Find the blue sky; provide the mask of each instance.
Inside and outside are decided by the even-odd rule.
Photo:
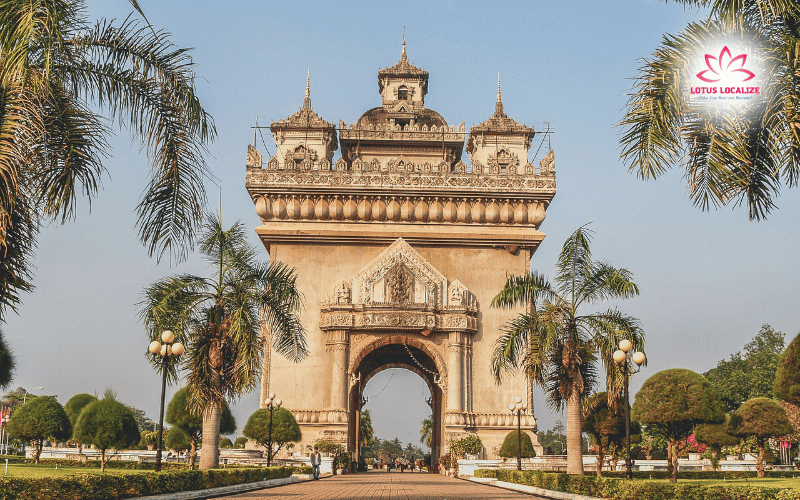
[[[409,61],[431,73],[426,105],[442,114],[449,124],[478,124],[493,113],[498,70],[501,74],[504,108],[510,116],[540,130],[552,123],[558,191],[541,228],[548,236],[533,259],[533,266],[550,276],[562,242],[577,226],[592,222],[595,256],[632,270],[643,294],[618,306],[643,321],[650,365],[632,381],[634,391],[649,374],[676,366],[703,372],[743,346],[765,322],[793,337],[800,331],[797,249],[800,245],[800,191],[784,189],[776,210],[765,222],[748,222],[746,210],[725,208],[705,214],[690,204],[679,169],[656,181],[642,182],[629,173],[618,158],[618,122],[640,58],[649,55],[665,31],[674,33],[701,15],[677,4],[654,1],[564,2],[190,2],[139,0],[153,26],[172,32],[177,45],[194,47],[200,96],[216,121],[219,138],[210,149],[209,164],[218,181],[208,184],[209,199],[215,208],[221,187],[223,216],[227,224],[239,219],[252,228],[260,223],[244,188],[245,156],[256,115],[262,125],[285,117],[302,106],[307,68],[311,68],[311,95],[314,109],[327,121],[351,123],[379,101],[376,72],[398,61],[405,26]],[[103,190],[89,212],[85,203],[76,222],[49,226],[42,231],[36,261],[36,290],[3,328],[20,365],[12,386],[40,387],[63,402],[77,392],[98,392],[112,385],[121,400],[157,417],[160,380],[144,358],[148,339],[136,312],[143,288],[165,274],[205,271],[197,258],[176,266],[150,259],[136,237],[134,208],[146,184],[148,169],[145,156],[124,130],[111,140],[113,149]],[[427,411],[420,378],[398,372],[382,394],[370,403],[378,436],[414,440]],[[90,17],[124,18],[132,8],[123,0],[89,1]],[[241,427],[258,404],[256,392],[237,402],[234,412]],[[536,408],[541,428],[551,428],[556,418],[539,400]],[[376,395],[391,377],[390,370],[372,379],[365,392]]]

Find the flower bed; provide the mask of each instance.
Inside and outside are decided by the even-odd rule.
[[[272,467],[268,468],[246,468],[220,469],[198,471],[182,470],[172,470],[149,474],[77,474],[65,477],[37,478],[0,477],[0,498],[22,500],[98,500],[112,498],[126,498],[219,487],[273,479],[289,477],[294,473],[305,473],[306,467],[297,468],[289,467]]]
[[[618,500],[670,500],[674,499],[691,500],[800,500],[800,491],[791,489],[764,488],[756,486],[705,486],[694,484],[677,484],[607,478],[599,478],[587,475],[572,475],[534,471],[525,471],[480,469],[475,472],[475,477],[492,478],[507,482],[533,486],[550,490]]]

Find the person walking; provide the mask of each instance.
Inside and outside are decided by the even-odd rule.
[[[311,462],[313,477],[314,480],[318,480],[320,472],[321,456],[319,452],[317,447],[315,446],[310,458],[311,458]]]

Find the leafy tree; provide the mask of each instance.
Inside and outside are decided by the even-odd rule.
[[[651,429],[646,426],[642,427],[641,441],[639,447],[647,460],[651,460],[657,457],[666,458],[667,454],[667,442],[665,437],[655,429]]]
[[[91,403],[84,408],[77,421],[74,434],[79,441],[85,444],[94,444],[101,452],[101,471],[104,471],[107,463],[116,453],[107,456],[106,452],[111,449],[118,450],[132,446],[140,440],[140,434],[134,417],[130,409],[123,404],[111,398],[105,398]]]
[[[689,194],[694,204],[704,210],[729,204],[748,206],[750,220],[763,220],[775,206],[774,201],[783,183],[794,188],[800,178],[800,115],[797,111],[798,85],[795,66],[800,44],[800,5],[796,2],[759,0],[742,2],[699,0],[679,0],[683,5],[711,7],[708,19],[691,23],[678,35],[666,34],[659,47],[641,66],[627,104],[627,112],[620,124],[624,129],[621,141],[623,161],[643,180],[656,178],[677,164],[685,171]],[[738,55],[736,45],[747,46],[748,61],[760,60],[759,83],[761,93],[751,100],[737,101],[736,106],[711,108],[691,96],[689,88],[696,80],[697,64],[713,46],[717,51],[720,39],[730,40],[733,56]]]
[[[0,44],[0,131],[0,256],[0,323],[8,306],[14,310],[20,301],[20,293],[32,289],[31,261],[37,232],[44,222],[72,220],[77,214],[77,199],[82,193],[90,202],[101,188],[108,148],[108,117],[141,141],[151,165],[150,181],[137,208],[139,236],[151,255],[184,258],[195,237],[206,198],[202,179],[209,173],[204,158],[206,146],[216,135],[214,123],[196,96],[194,64],[187,50],[176,47],[170,40],[169,34],[127,17],[122,23],[104,20],[89,22],[85,0],[63,0],[54,2],[4,2],[0,7]],[[130,1],[143,17],[136,0]]]
[[[723,404],[707,380],[695,372],[684,369],[669,369],[657,373],[647,379],[637,394],[631,412],[631,419],[646,425],[650,432],[658,432],[667,440],[668,458],[668,469],[670,473],[670,482],[677,482],[677,473],[678,447],[692,434],[694,426],[703,423],[722,423],[726,417]]]
[[[583,411],[583,432],[587,433],[595,444],[595,448],[598,456],[596,464],[596,476],[601,478],[603,465],[606,455],[610,453],[610,448],[618,448],[626,436],[624,414],[618,409],[613,408],[608,405],[608,396],[606,392],[599,392],[585,399]],[[636,430],[632,429],[632,433],[636,433]]]
[[[449,446],[449,453],[458,458],[464,458],[464,456],[468,454],[477,455],[482,451],[483,447],[482,442],[478,436],[474,435],[468,435],[456,441],[452,441]]]
[[[96,397],[87,393],[80,393],[82,394],[77,394],[70,398],[64,407],[65,412],[69,419],[73,433],[72,440],[78,445],[78,453],[81,454],[82,452],[83,443],[78,440],[74,434],[74,430],[76,426],[78,418],[83,409],[89,404],[97,400]]]
[[[227,437],[222,437],[220,440],[220,448],[233,448],[233,442]]]
[[[52,396],[42,396],[30,400],[16,409],[10,416],[7,429],[10,436],[24,441],[33,441],[35,450],[34,455],[35,463],[39,464],[40,457],[44,441],[48,439],[63,440],[69,439],[72,430],[70,422],[63,408]]]
[[[719,463],[719,455],[723,446],[733,446],[738,444],[741,439],[728,433],[728,428],[731,416],[727,415],[724,423],[714,424],[701,424],[696,426],[693,434],[696,441],[708,446],[711,452],[711,463],[715,470]]]
[[[238,437],[234,442],[234,447],[237,448],[244,448],[247,442],[248,442],[248,438],[244,437]]]
[[[729,360],[721,360],[716,367],[703,374],[709,381],[726,406],[728,411],[734,411],[746,400],[756,397],[772,397],[776,374],[781,354],[784,349],[784,334],[775,330],[767,324],[763,324],[757,335],[744,347],[744,352],[738,352],[732,355]]]
[[[545,455],[563,455],[566,450],[566,437],[563,432],[563,426],[558,421],[552,430],[540,431],[537,434],[538,441],[542,445]]]
[[[422,421],[422,426],[420,432],[420,442],[426,446],[430,449],[432,449],[433,429],[433,419],[432,415]]]
[[[758,446],[759,453],[757,461],[757,473],[759,478],[764,477],[764,457],[766,441],[771,438],[792,433],[794,430],[782,406],[777,402],[768,398],[755,398],[746,402],[737,410],[731,414],[727,432],[733,435],[744,438],[751,437],[755,438]]]
[[[258,409],[250,416],[243,432],[245,436],[256,441],[263,446],[267,448],[268,459],[271,459],[284,445],[294,442],[298,442],[303,438],[299,427],[294,417],[286,408],[278,407],[273,410],[272,423],[272,443],[273,449],[269,449],[268,445],[270,424],[270,410],[266,408]]]
[[[800,407],[800,334],[798,334],[790,343],[782,354],[779,360],[774,383],[774,394],[776,398]]]
[[[280,263],[262,264],[256,261],[257,252],[248,242],[244,226],[239,222],[224,231],[218,218],[209,215],[206,219],[200,241],[202,254],[217,275],[210,279],[189,275],[180,275],[164,278],[146,289],[141,311],[151,338],[157,338],[163,330],[171,329],[179,340],[189,340],[184,362],[188,369],[189,406],[196,412],[203,412],[203,450],[200,462],[201,469],[216,468],[219,462],[219,427],[224,403],[255,388],[260,379],[263,351],[268,337],[261,333],[262,325],[271,332],[272,348],[297,363],[307,355],[304,329],[299,320],[300,295],[296,287],[294,270]],[[177,362],[173,359],[168,368],[171,380],[177,380]],[[149,355],[154,368],[162,370],[162,358],[158,355]]]
[[[202,436],[203,426],[203,417],[199,414],[194,412],[188,401],[188,392],[187,388],[183,388],[176,392],[167,407],[166,411],[165,420],[171,425],[179,428],[188,436],[190,460],[190,469],[194,469],[197,453],[197,446]],[[219,430],[220,434],[229,434],[236,431],[236,425],[235,420],[227,404],[223,402],[223,408]]]
[[[141,432],[148,431],[156,431],[157,423],[147,417],[146,413],[142,410],[126,404],[126,405],[131,411],[134,417]]]
[[[522,458],[536,457],[536,454],[530,437],[525,431],[520,434],[515,430],[508,433],[504,440],[498,453],[499,456],[506,458],[517,458],[519,449],[518,435],[521,435],[521,453]]]
[[[492,361],[495,377],[499,382],[502,372],[516,371],[521,365],[527,378],[544,389],[553,408],[559,410],[566,406],[567,418],[567,474],[582,474],[581,402],[584,394],[591,391],[597,379],[596,360],[600,360],[605,367],[607,384],[615,398],[622,389],[622,375],[611,356],[622,338],[632,340],[635,350],[643,350],[644,336],[637,320],[614,309],[586,315],[579,314],[579,308],[602,300],[631,298],[639,294],[638,286],[632,281],[632,274],[625,268],[616,269],[607,263],[593,260],[590,248],[591,232],[584,226],[573,232],[564,244],[558,259],[555,286],[536,270],[522,276],[509,276],[504,288],[492,301],[492,307],[527,307],[526,311],[505,325],[495,345]]]
[[[165,443],[166,449],[173,450],[180,452],[189,450],[193,445],[190,437],[184,430],[176,426],[172,426],[167,432]]]
[[[359,426],[360,446],[363,447],[367,445],[373,439],[374,435],[374,429],[371,420],[371,415],[370,410],[361,410]]]
[[[11,383],[16,363],[11,350],[5,340],[2,330],[0,328],[0,388],[7,388]],[[0,294],[2,294],[2,283],[7,281],[10,279],[3,276],[4,266],[0,263]],[[2,307],[2,303],[0,301],[0,307]],[[17,278],[9,278],[13,280]]]

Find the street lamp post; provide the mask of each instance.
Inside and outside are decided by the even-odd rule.
[[[160,405],[160,411],[158,433],[155,472],[161,471],[162,448],[163,442],[163,427],[165,396],[168,361],[170,356],[179,356],[183,354],[185,349],[181,342],[175,342],[175,335],[169,330],[165,330],[161,335],[162,342],[155,340],[150,343],[148,349],[150,353],[162,356],[162,383]]]
[[[30,390],[37,389],[42,390],[45,388],[40,386],[41,387],[36,387],[28,389],[23,389],[24,393],[23,394],[23,404],[25,404],[26,400],[27,394]]]
[[[625,418],[626,438],[626,476],[630,481],[633,477],[632,470],[630,424],[629,385],[629,379],[631,375],[639,372],[643,363],[646,361],[645,353],[638,351],[632,354],[630,358],[637,366],[635,370],[632,370],[629,360],[629,354],[633,347],[632,341],[625,339],[619,342],[619,349],[613,353],[613,360],[622,370],[624,381]]]
[[[515,402],[509,405],[509,409],[513,415],[517,415],[518,431],[518,453],[517,462],[518,470],[521,471],[522,470],[521,443],[521,417],[527,409],[527,404],[523,402],[521,397],[516,397]]]
[[[269,408],[270,416],[269,426],[268,441],[268,451],[267,449],[268,457],[268,462],[267,466],[270,467],[271,465],[272,453],[272,442],[273,420],[273,414],[274,408],[278,407],[278,408],[282,405],[282,401],[279,399],[277,399],[275,393],[269,393],[268,397],[265,401],[266,406]]]

